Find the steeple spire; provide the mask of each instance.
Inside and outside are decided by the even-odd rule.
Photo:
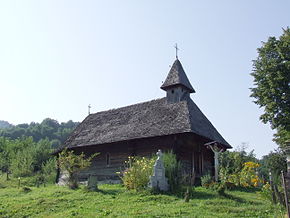
[[[180,61],[176,59],[171,68],[165,81],[160,88],[167,92],[167,98],[169,102],[178,102],[184,99],[185,96],[189,96],[190,93],[195,93],[195,91],[189,81],[185,73]]]

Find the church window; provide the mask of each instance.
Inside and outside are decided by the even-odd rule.
[[[172,90],[171,93],[174,94],[174,90]]]
[[[109,166],[110,166],[110,161],[111,163],[110,158],[110,154],[108,152],[106,155],[106,165]]]

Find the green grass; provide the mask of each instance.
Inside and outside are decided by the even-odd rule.
[[[0,188],[0,217],[97,217],[192,217],[282,217],[283,212],[279,206],[272,205],[268,200],[263,199],[254,191],[237,190],[235,191],[227,191],[227,196],[223,197],[219,196],[214,192],[201,187],[194,188],[193,196],[188,203],[184,202],[183,198],[171,195],[158,194],[154,195],[147,192],[138,193],[126,190],[120,185],[99,185],[100,191],[96,192],[88,192],[82,187],[77,190],[70,190],[65,187],[61,187],[54,185],[50,185],[41,188],[31,187],[31,192],[24,192],[22,188],[13,187]]]

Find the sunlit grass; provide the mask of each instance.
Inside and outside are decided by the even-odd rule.
[[[214,192],[200,187],[194,189],[193,196],[188,203],[184,202],[183,198],[173,195],[158,194],[154,195],[148,192],[143,192],[137,193],[132,191],[128,191],[120,185],[103,185],[99,186],[100,191],[94,192],[88,192],[83,186],[77,190],[71,190],[66,187],[61,187],[54,185],[39,188],[31,187],[31,192],[24,192],[22,188],[12,187],[0,188],[0,217],[101,217],[105,216],[112,217],[282,217],[281,207],[273,205],[267,200],[263,199],[254,191],[248,192],[244,190],[234,191],[227,191],[227,195],[224,197],[218,195]]]

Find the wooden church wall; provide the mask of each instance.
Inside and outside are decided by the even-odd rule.
[[[89,156],[95,153],[101,153],[94,158],[90,167],[82,171],[79,175],[80,180],[85,180],[91,175],[97,175],[101,180],[112,179],[118,179],[118,175],[115,173],[121,171],[125,169],[125,165],[124,163],[128,158],[130,156],[142,156],[149,157],[156,153],[160,149],[163,151],[167,151],[173,149],[173,140],[172,136],[164,137],[159,137],[146,139],[134,140],[127,142],[123,142],[111,144],[94,146],[90,146],[85,148],[76,148],[75,150],[77,154],[83,152],[88,156]],[[107,160],[109,156],[109,161]]]
[[[213,163],[213,156],[209,153],[212,152],[203,147],[204,142],[197,137],[190,135],[182,134],[184,135],[175,135],[141,139],[103,145],[91,146],[79,148],[75,149],[77,154],[82,151],[88,156],[99,151],[100,154],[94,158],[90,167],[82,171],[79,176],[80,180],[86,180],[91,175],[97,175],[100,180],[119,179],[118,175],[116,173],[125,169],[124,163],[128,158],[130,156],[144,156],[149,157],[156,153],[160,148],[163,152],[173,150],[176,154],[178,159],[181,161],[183,167],[182,172],[187,175],[192,175],[193,165],[195,170],[198,170],[196,176],[200,176],[204,170],[203,168],[208,165],[212,167]]]

